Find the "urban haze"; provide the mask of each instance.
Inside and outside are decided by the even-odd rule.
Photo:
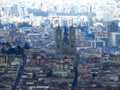
[[[120,0],[0,0],[0,90],[120,90]]]

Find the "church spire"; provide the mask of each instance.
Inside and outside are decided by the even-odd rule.
[[[64,42],[67,42],[68,40],[68,30],[67,26],[64,26]]]

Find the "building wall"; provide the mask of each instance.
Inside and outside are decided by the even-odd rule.
[[[113,46],[120,47],[120,32],[112,32],[110,36],[111,44]]]

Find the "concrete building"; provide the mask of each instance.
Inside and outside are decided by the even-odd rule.
[[[110,35],[111,45],[116,47],[120,47],[120,32],[112,32]]]
[[[104,47],[105,47],[105,42],[101,40],[97,41],[91,41],[91,48]]]

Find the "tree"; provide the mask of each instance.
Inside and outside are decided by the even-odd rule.
[[[99,74],[93,73],[92,75],[93,79]]]
[[[33,78],[36,78],[36,72],[33,71]]]
[[[52,68],[49,68],[47,73],[47,77],[51,77],[53,75],[53,71]]]
[[[5,54],[6,52],[5,48],[3,46],[1,49],[1,53]]]
[[[16,49],[14,48],[9,48],[6,52],[6,54],[16,54]]]
[[[24,49],[29,50],[30,49],[30,45],[27,43],[24,44]]]
[[[22,22],[24,23],[19,23],[18,26],[18,28],[27,27],[31,27],[33,26],[26,22]]]
[[[24,53],[24,49],[18,45],[16,48],[16,55],[23,55]]]
[[[8,47],[12,47],[11,46],[9,42],[7,42],[4,44]]]
[[[3,26],[0,22],[0,29],[4,27]]]

